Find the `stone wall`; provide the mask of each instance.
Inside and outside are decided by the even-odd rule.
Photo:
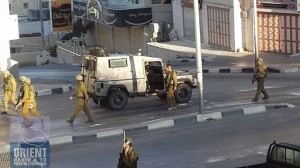
[[[28,37],[22,38],[15,40],[11,40],[10,43],[11,48],[18,47],[16,48],[20,48],[19,52],[26,52],[37,51],[41,51],[42,49],[42,40],[41,36],[37,36],[39,37]],[[50,46],[54,46],[59,38],[59,36],[57,35],[50,35],[44,37],[45,45],[45,49],[49,48]]]
[[[33,66],[37,65],[36,60],[36,56],[41,55],[41,51],[33,51],[31,52],[14,53],[11,54],[11,59],[16,60],[18,63],[20,68],[21,67],[29,66]]]

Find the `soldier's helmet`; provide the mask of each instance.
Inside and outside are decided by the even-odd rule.
[[[21,76],[20,79],[21,82],[25,82],[26,78],[25,76]]]
[[[132,146],[132,142],[131,138],[125,138],[123,141],[123,143],[125,143],[130,146]]]
[[[82,81],[83,79],[82,75],[78,74],[75,79],[78,81]]]
[[[10,72],[6,70],[4,71],[3,72],[3,76],[6,77],[11,74],[10,73]]]
[[[26,78],[25,81],[25,83],[30,84],[31,84],[31,82],[30,78]]]

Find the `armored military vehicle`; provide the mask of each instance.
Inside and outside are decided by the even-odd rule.
[[[123,109],[127,104],[129,97],[156,95],[161,98],[166,98],[166,93],[164,90],[164,77],[165,75],[163,70],[164,66],[164,62],[161,58],[145,56],[124,54],[109,54],[108,50],[101,49],[95,55],[85,55],[83,60],[82,73],[84,77],[84,83],[86,84],[88,91],[94,102],[100,106],[107,105],[114,110]],[[192,93],[192,88],[196,87],[197,81],[189,72],[177,71],[178,85],[177,89],[175,93],[175,98],[178,103],[184,103],[190,100]]]

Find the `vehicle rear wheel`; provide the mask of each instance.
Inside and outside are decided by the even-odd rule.
[[[179,103],[185,103],[189,101],[192,95],[192,91],[190,86],[186,84],[182,84],[178,85],[177,89],[174,94],[176,102]]]
[[[108,101],[109,107],[113,110],[118,110],[122,109],[126,106],[128,101],[128,97],[126,93],[124,91],[120,90],[116,90],[116,91],[111,92],[109,96]]]

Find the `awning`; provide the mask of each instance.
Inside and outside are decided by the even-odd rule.
[[[152,22],[152,9],[149,7],[142,8],[126,9],[117,9],[117,7],[109,6],[111,7],[104,6],[98,1],[100,0],[91,0],[87,2],[88,1],[82,0],[74,0],[73,3],[73,10],[76,17],[84,18],[97,22],[99,22],[108,26],[121,27],[140,26],[147,25]]]

